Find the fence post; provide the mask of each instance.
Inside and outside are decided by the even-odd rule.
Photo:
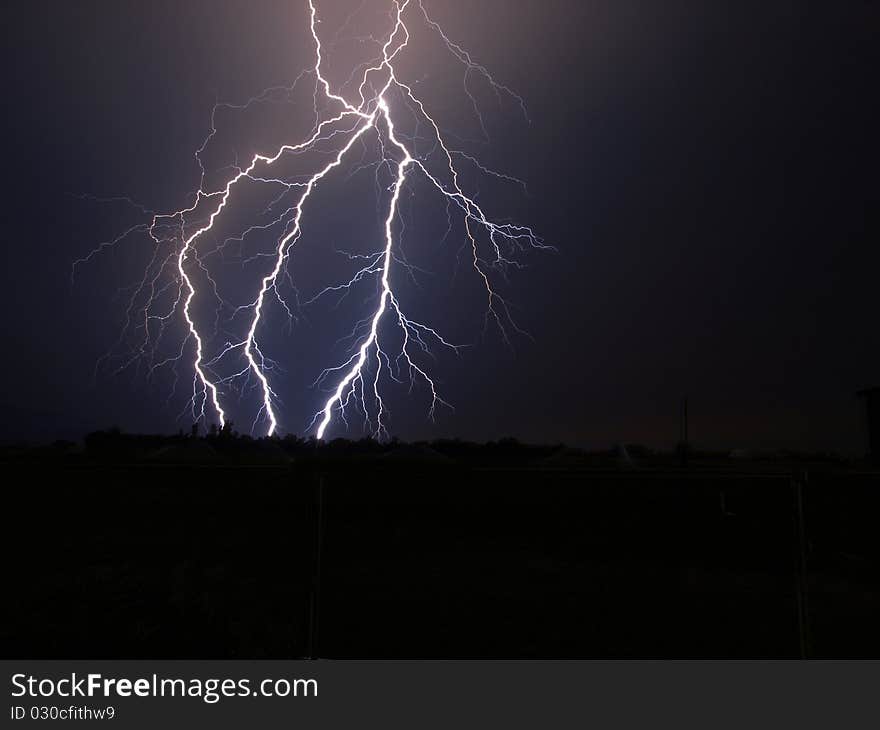
[[[808,548],[804,510],[804,487],[807,482],[808,472],[804,471],[803,475],[793,476],[792,480],[795,529],[795,558],[796,568],[795,583],[800,657],[804,659],[809,658],[811,651],[811,642],[808,603],[808,593],[809,589],[808,576],[807,556]]]
[[[318,659],[318,639],[320,608],[321,576],[321,565],[323,542],[324,504],[324,473],[318,474],[315,517],[314,546],[314,559],[310,602],[308,658],[313,659]]]

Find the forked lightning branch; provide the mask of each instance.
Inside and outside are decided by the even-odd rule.
[[[272,357],[261,346],[261,335],[273,325],[268,312],[274,304],[292,318],[292,306],[282,289],[292,251],[299,242],[313,195],[353,154],[355,146],[373,137],[382,163],[391,173],[380,250],[362,257],[363,265],[352,277],[324,290],[342,292],[371,279],[377,282],[377,293],[359,321],[351,322],[353,345],[348,357],[328,364],[315,381],[327,394],[306,428],[321,440],[337,420],[347,426],[351,413],[359,414],[370,433],[379,438],[388,436],[388,410],[382,390],[390,384],[424,387],[429,395],[427,414],[432,418],[439,407],[452,407],[441,394],[429,367],[435,347],[458,352],[461,345],[449,340],[430,323],[412,318],[394,283],[408,265],[399,251],[399,205],[403,188],[417,176],[428,182],[452,224],[456,218],[463,231],[462,248],[484,292],[483,328],[496,327],[505,341],[520,331],[495,283],[509,267],[521,267],[518,256],[530,248],[548,248],[530,227],[490,216],[463,184],[458,165],[466,164],[495,181],[523,182],[484,166],[474,157],[451,144],[412,83],[401,77],[396,64],[410,45],[410,28],[416,22],[438,37],[454,62],[463,68],[462,98],[486,132],[473,87],[476,80],[511,100],[526,114],[523,99],[491,76],[489,71],[435,22],[421,0],[391,0],[385,37],[368,37],[376,49],[375,58],[353,69],[348,83],[336,89],[325,75],[324,27],[316,0],[308,0],[306,17],[314,47],[314,65],[299,76],[313,78],[315,123],[309,135],[235,167],[223,185],[207,190],[201,154],[216,132],[215,126],[196,155],[202,169],[201,182],[190,204],[176,211],[149,214],[149,218],[75,262],[73,269],[135,233],[147,233],[154,255],[129,302],[120,343],[131,329],[138,333],[120,368],[145,358],[150,373],[190,361],[193,390],[188,407],[194,420],[226,424],[231,389],[244,380],[256,385],[260,405],[251,431],[271,436],[279,431],[280,403]],[[236,194],[245,181],[281,186],[293,199],[271,224],[247,228],[281,229],[270,255],[272,266],[259,282],[253,300],[235,307],[236,314],[248,317],[243,336],[209,353],[206,331],[211,324],[199,320],[193,302],[200,293],[199,280],[207,280],[215,295],[218,288],[199,245],[236,203]],[[275,174],[281,160],[329,145],[336,146],[328,161],[294,181]],[[177,318],[184,324],[184,337],[171,356],[157,357],[157,344]],[[430,152],[417,154],[415,141],[400,130],[399,118],[404,113],[430,137]],[[238,356],[243,366],[230,374],[219,375],[223,363]],[[392,350],[383,333],[389,325],[398,330]],[[172,302],[160,304],[160,295],[172,292]]]

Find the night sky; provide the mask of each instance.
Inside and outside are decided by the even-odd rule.
[[[531,339],[517,336],[509,348],[492,331],[481,339],[482,309],[464,267],[452,279],[459,239],[442,245],[443,202],[417,183],[404,202],[407,255],[430,271],[419,286],[404,285],[413,313],[473,345],[458,358],[441,353],[432,368],[443,394],[457,409],[427,422],[425,392],[389,391],[394,433],[404,438],[450,436],[482,440],[505,436],[602,448],[620,440],[670,448],[678,437],[678,400],[689,396],[691,439],[700,447],[859,450],[858,389],[880,384],[878,185],[877,31],[880,13],[875,3],[748,3],[525,0],[424,0],[445,31],[526,101],[532,122],[482,88],[480,99],[492,145],[481,144],[470,104],[458,84],[461,69],[434,44],[418,47],[400,67],[465,148],[487,164],[528,181],[529,192],[472,174],[466,180],[495,215],[531,225],[558,253],[531,252],[501,288]],[[215,99],[243,101],[269,86],[290,83],[312,60],[305,1],[40,2],[18,0],[4,5],[4,252],[2,295],[2,439],[72,437],[115,424],[130,431],[175,431],[191,424],[181,413],[190,375],[183,363],[177,397],[168,401],[170,374],[148,381],[135,366],[114,377],[112,365],[94,366],[118,337],[126,303],[116,290],[137,281],[150,254],[148,239],[133,239],[81,270],[71,287],[70,263],[144,217],[125,203],[95,203],[76,195],[126,195],[156,210],[179,209],[200,180],[193,153],[208,133]],[[346,359],[334,340],[347,333],[368,289],[341,308],[307,312],[289,327],[277,306],[263,347],[286,368],[271,375],[282,400],[282,430],[301,434],[324,398],[308,385],[322,369]],[[377,206],[370,174],[346,184],[343,173],[317,201],[294,273],[305,291],[333,283],[334,249],[370,248]],[[276,141],[290,127],[299,135],[312,110],[297,103],[239,117],[229,114],[208,159],[215,170]],[[259,276],[229,265],[228,296],[243,302]],[[354,3],[319,2],[328,35]],[[344,79],[351,46],[342,45],[328,72]],[[243,401],[236,423],[249,429],[249,404]],[[247,219],[231,212],[228,231]]]

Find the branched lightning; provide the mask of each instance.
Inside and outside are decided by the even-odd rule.
[[[347,424],[347,410],[361,411],[367,427],[377,438],[389,435],[388,409],[382,395],[382,377],[414,387],[422,382],[430,393],[429,417],[441,406],[449,407],[423,362],[435,345],[458,354],[462,346],[451,342],[434,328],[407,315],[394,285],[396,270],[414,278],[417,271],[402,252],[401,194],[412,176],[420,176],[445,202],[450,235],[456,210],[465,233],[463,247],[485,292],[484,329],[492,323],[508,343],[512,331],[525,334],[513,321],[507,301],[493,288],[492,277],[520,265],[516,254],[527,248],[549,249],[530,227],[491,219],[462,184],[456,160],[492,178],[527,188],[522,179],[485,167],[475,156],[447,144],[442,130],[410,83],[401,79],[394,63],[410,45],[409,23],[424,22],[464,70],[462,84],[484,138],[489,138],[472,84],[477,75],[499,98],[510,97],[528,118],[524,101],[449,37],[427,12],[422,0],[389,0],[390,29],[384,37],[364,36],[358,40],[376,48],[374,59],[354,67],[345,83],[335,90],[324,73],[323,62],[342,30],[322,46],[317,0],[307,0],[310,33],[314,48],[314,65],[300,74],[291,86],[272,87],[241,104],[215,103],[209,133],[195,154],[201,177],[190,204],[170,213],[157,213],[127,198],[107,199],[130,204],[149,217],[99,245],[73,264],[73,274],[97,255],[143,232],[151,240],[152,254],[143,276],[132,286],[118,347],[128,347],[119,370],[145,360],[150,374],[170,365],[177,381],[177,367],[191,342],[193,388],[188,405],[194,420],[228,421],[222,402],[232,386],[258,390],[260,404],[253,428],[264,422],[266,436],[278,433],[280,400],[269,379],[281,368],[262,353],[257,336],[266,323],[267,302],[277,301],[290,319],[326,295],[346,296],[360,281],[378,279],[376,307],[354,325],[347,339],[353,343],[349,358],[320,372],[314,385],[330,388],[326,399],[308,427],[322,440],[335,417]],[[326,286],[311,297],[301,300],[288,267],[293,249],[302,236],[302,222],[314,191],[351,156],[356,145],[362,153],[349,176],[373,166],[378,190],[381,170],[393,177],[383,217],[383,246],[369,254],[347,255],[361,267],[346,281]],[[217,111],[238,110],[288,97],[307,76],[314,79],[314,125],[303,141],[284,144],[272,154],[257,153],[245,164],[232,164],[226,183],[207,191],[203,155],[217,133]],[[269,223],[257,222],[208,248],[201,244],[244,181],[279,189],[261,215],[273,217]],[[272,262],[253,299],[240,305],[225,301],[211,272],[210,259],[225,255],[237,245],[242,265],[263,257]],[[329,159],[311,174],[288,179],[274,171],[279,160],[308,152],[329,155]],[[232,318],[245,317],[244,337],[228,336],[215,355],[207,356],[208,341],[221,334],[223,310]],[[159,354],[169,321],[178,313],[187,327],[183,341],[167,357]],[[249,235],[275,230],[277,238],[272,252],[243,256],[243,248]],[[192,307],[197,297],[216,302],[212,328],[198,322]],[[217,369],[232,352],[243,356],[243,367],[223,377]],[[406,137],[395,124],[396,112],[406,112],[416,125],[414,136]],[[399,332],[399,349],[390,351],[383,334],[389,325]],[[375,140],[379,159],[369,163],[368,138]],[[281,292],[284,283],[296,299]],[[342,27],[351,26],[356,10]]]

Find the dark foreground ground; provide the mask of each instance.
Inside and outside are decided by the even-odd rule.
[[[880,657],[880,537],[876,528],[880,476],[851,466],[818,464],[691,462],[686,470],[667,464],[544,458],[487,464],[428,458],[419,453],[403,458],[301,460],[269,464],[175,458],[7,457],[3,466],[4,591],[0,640],[5,658],[549,657]]]

